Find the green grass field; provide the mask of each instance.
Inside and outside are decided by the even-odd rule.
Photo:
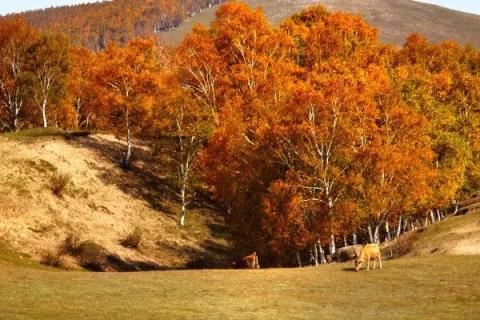
[[[353,272],[350,264],[334,264],[317,268],[287,269],[175,271],[142,273],[105,273],[67,272],[29,265],[18,265],[18,260],[7,257],[0,262],[0,319],[234,319],[478,319],[480,308],[480,256],[433,256],[422,258],[410,258],[384,262],[384,270]]]

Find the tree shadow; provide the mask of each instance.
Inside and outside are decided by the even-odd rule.
[[[79,145],[94,151],[102,158],[116,166],[120,170],[121,174],[113,174],[111,168],[105,168],[97,165],[93,162],[88,163],[90,167],[100,172],[99,178],[107,185],[114,185],[127,194],[146,201],[154,210],[163,212],[169,215],[177,214],[166,204],[178,201],[175,184],[169,179],[168,166],[161,158],[154,155],[147,146],[137,143],[134,148],[131,166],[127,169],[121,167],[121,161],[125,148],[121,142],[104,139],[98,136],[83,136],[74,140]]]

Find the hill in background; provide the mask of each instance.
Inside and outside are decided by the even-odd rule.
[[[156,36],[165,38],[167,44],[174,45],[181,41],[187,32],[189,32],[195,23],[209,24],[213,19],[219,0],[192,0],[181,2],[177,1],[135,0],[131,1],[118,0],[110,2],[48,9],[26,13],[22,15],[37,28],[67,33],[76,43],[80,43],[94,49],[102,49],[108,41],[125,42],[135,36]],[[295,13],[310,5],[322,4],[335,11],[344,11],[361,15],[372,25],[379,28],[382,41],[398,45],[402,45],[409,34],[420,33],[435,42],[446,40],[453,40],[463,44],[471,43],[480,48],[480,16],[456,11],[433,5],[406,0],[247,0],[243,1],[252,7],[262,7],[270,21],[276,24]]]

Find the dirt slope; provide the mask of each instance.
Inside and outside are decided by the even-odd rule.
[[[177,224],[178,205],[161,165],[152,156],[147,146],[137,150],[138,159],[133,170],[125,171],[118,167],[116,160],[124,146],[112,136],[97,134],[87,137],[80,137],[67,140],[61,136],[30,139],[16,139],[0,137],[0,238],[18,251],[39,259],[46,250],[55,248],[70,234],[76,234],[83,240],[92,240],[103,246],[110,252],[131,263],[150,263],[161,268],[179,268],[187,266],[206,266],[225,263],[225,255],[228,251],[228,244],[224,236],[223,221],[205,204],[197,203],[187,217],[187,226],[183,230]],[[143,229],[143,242],[138,250],[124,248],[119,242],[136,227]],[[52,178],[64,173],[70,177],[67,188],[60,197],[55,195],[49,187]]]
[[[277,24],[284,19],[310,5],[319,4],[327,6],[331,10],[348,12],[361,15],[372,25],[379,29],[381,41],[398,45],[402,45],[407,37],[414,32],[420,33],[435,42],[446,40],[453,40],[463,43],[471,43],[480,48],[480,16],[456,11],[441,7],[409,0],[245,0],[244,2],[253,7],[262,7],[271,23]],[[197,21],[208,24],[214,19],[215,7],[203,11],[193,17],[188,19],[177,29],[164,33],[167,43],[172,44],[178,43]]]

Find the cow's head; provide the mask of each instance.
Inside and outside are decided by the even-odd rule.
[[[353,262],[355,270],[358,271],[359,271],[360,268],[363,261],[361,260],[359,255],[356,252],[354,255],[354,258],[352,262]]]

